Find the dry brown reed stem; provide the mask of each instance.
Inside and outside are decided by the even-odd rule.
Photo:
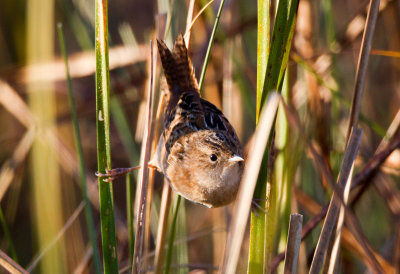
[[[309,155],[314,162],[317,169],[333,189],[337,193],[337,187],[333,180],[330,176],[330,173],[322,159],[314,146],[308,139],[306,135],[305,131],[300,122],[297,112],[291,108],[284,102],[282,102],[289,125],[298,129],[300,135],[305,142],[309,153]],[[352,182],[351,189],[352,190],[359,185],[365,183],[365,180],[369,178],[381,165],[388,156],[399,146],[400,138],[397,133],[389,143],[381,152],[373,156],[359,173],[354,177]],[[322,218],[326,216],[324,215]]]
[[[18,166],[25,158],[30,149],[35,136],[35,124],[36,119],[33,118],[33,115],[29,108],[15,90],[6,82],[0,79],[0,104],[22,124],[27,130],[14,151],[13,156],[2,165],[0,172],[0,202],[14,178],[15,174],[15,170]]]
[[[160,134],[161,120],[165,97],[162,95],[160,98],[159,103],[156,114],[156,120],[155,118],[156,124],[154,130],[152,141],[152,146],[151,150],[153,155],[155,153],[157,145],[157,139]],[[150,224],[151,207],[153,195],[154,187],[155,169],[151,169],[149,172],[149,189],[147,205],[147,210],[146,221]],[[146,239],[146,243],[145,254],[146,260],[149,256],[149,249],[148,245],[149,243],[149,239]],[[150,229],[149,224],[146,228],[146,234],[149,235]],[[160,215],[160,220],[158,229],[160,229],[161,218],[166,216]],[[157,239],[156,246],[159,244]],[[163,206],[163,202],[161,202],[161,207]],[[166,185],[169,189],[168,182]],[[165,219],[168,220],[168,217]],[[164,191],[163,193],[162,195],[164,195]],[[158,240],[158,233],[157,238]]]
[[[399,110],[396,115],[389,127],[384,137],[378,147],[375,153],[375,155],[382,152],[385,148],[390,142],[393,138],[396,133],[400,130],[400,110]],[[387,180],[383,180],[378,183],[377,182],[379,181],[375,180],[373,181],[375,186],[381,194],[385,197],[384,192],[385,194],[385,189],[397,189],[396,187]],[[361,197],[362,193],[366,190],[369,185],[370,184],[364,184],[361,189],[357,190],[358,191],[354,196],[352,200],[352,204],[354,204]],[[395,147],[396,145],[396,141],[395,143],[391,145],[391,147]],[[355,189],[358,186],[354,184],[353,185]],[[379,170],[377,175],[379,175],[380,171]],[[389,200],[387,199],[389,203],[390,199]],[[390,208],[390,203],[389,206]]]
[[[284,109],[286,117],[290,126],[298,129],[299,134],[301,138],[305,143],[308,155],[312,160],[316,169],[321,175],[321,179],[326,181],[331,188],[332,188],[335,193],[341,193],[334,181],[333,176],[331,173],[331,169],[323,159],[323,157],[318,153],[318,149],[315,146],[309,139],[305,131],[300,122],[300,118],[298,117],[298,113],[293,109],[290,108],[286,103],[282,101],[282,105]],[[342,197],[342,195],[337,195],[337,198],[344,204]]]
[[[155,273],[158,274],[162,273],[163,264],[165,256],[165,246],[168,224],[168,219],[170,204],[171,204],[172,190],[167,181],[164,181],[162,196],[160,210],[160,215],[157,236],[155,255],[154,263],[155,269]]]
[[[366,26],[363,35],[360,54],[357,67],[355,84],[352,102],[349,124],[347,134],[347,143],[349,140],[352,127],[357,127],[360,109],[361,105],[361,101],[364,88],[371,46],[373,36],[379,10],[379,6],[380,0],[371,0],[368,11]]]
[[[149,259],[150,239],[150,228],[151,210],[154,188],[155,170],[154,168],[149,171],[149,183],[147,196],[146,207],[146,214],[145,218],[146,222],[145,230],[144,255],[145,262],[143,266],[144,269],[147,269],[147,260]],[[156,150],[158,138],[160,134],[161,120],[164,104],[165,98],[162,92],[159,100],[157,109],[154,129],[153,129],[151,149],[151,155],[154,155]],[[156,38],[158,39],[160,34],[165,32],[165,23],[166,17],[160,16],[156,16],[156,23],[157,29],[155,33]],[[152,57],[154,61],[153,68],[153,75],[156,75],[157,59],[156,52],[154,52]],[[155,99],[159,93],[153,95],[155,101]]]
[[[28,65],[15,73],[15,80],[19,83],[26,84],[33,80],[36,81],[64,81],[66,77],[64,61],[61,58],[54,61],[44,63]],[[149,49],[147,45],[139,45],[135,48],[124,46],[115,46],[109,49],[109,70],[130,65],[140,62],[143,62],[147,60]],[[90,52],[82,52],[69,55],[68,60],[71,74],[71,78],[78,78],[93,75],[95,71],[95,56],[94,51]]]
[[[350,115],[350,119],[347,134],[347,144],[349,141],[351,129],[357,127],[361,104],[362,96],[365,84],[366,75],[373,36],[379,10],[379,6],[380,0],[371,0],[369,6],[366,23],[366,27],[364,29],[360,53],[357,67],[355,84],[351,109]],[[342,205],[340,209],[338,221],[336,229],[336,237],[331,239],[333,247],[328,271],[333,272],[337,266],[338,262],[337,258],[338,254],[341,235],[341,231],[343,224],[346,205]],[[349,182],[344,193],[344,200],[347,201],[350,193],[350,186],[351,182]],[[375,268],[375,270],[379,270],[379,268]],[[374,261],[372,265],[375,265]]]
[[[144,233],[144,255],[143,257],[144,261],[143,265],[143,269],[147,269],[148,265],[148,257],[150,245],[150,228],[151,208],[153,196],[154,187],[155,169],[153,168],[149,170],[147,199],[146,202],[146,209]],[[157,145],[156,143],[157,137],[159,134],[159,123],[157,123],[154,129],[154,133],[150,135],[152,136],[151,141],[150,155],[154,154]],[[153,71],[151,73],[154,77],[156,74],[156,68],[157,60],[156,51],[151,50],[153,62],[150,69]],[[162,98],[161,98],[156,114],[156,121],[159,121],[160,115],[160,109],[163,102]],[[156,95],[154,90],[153,95],[153,100],[155,99]]]
[[[375,188],[377,189],[382,198],[386,203],[392,215],[393,222],[400,224],[400,192],[396,185],[393,181],[391,177],[381,172],[377,172],[373,180]]]
[[[351,191],[356,186],[360,184],[365,183],[366,179],[370,178],[383,162],[400,144],[400,136],[395,136],[385,148],[381,152],[380,154],[375,155],[353,179]],[[297,127],[301,136],[302,136],[305,141],[311,156],[315,163],[317,168],[333,188],[334,192],[337,192],[336,187],[332,182],[332,180],[329,176],[329,173],[326,169],[326,167],[320,157],[316,150],[306,137],[305,132],[300,123],[297,112],[288,107],[284,102],[282,102],[289,124],[293,127]],[[307,223],[303,228],[302,239],[304,239],[326,215],[328,205],[325,205],[322,210]],[[284,254],[281,253],[272,260],[271,269],[275,269],[284,258]],[[358,234],[360,230],[356,222],[354,222],[354,214],[350,213],[351,218],[352,216],[354,228]],[[358,237],[363,238],[359,233]],[[368,246],[366,252],[369,252]]]
[[[393,137],[400,129],[400,109],[399,109],[386,132],[384,137],[380,143],[378,147],[376,152],[380,152],[383,148],[384,146],[388,144]]]
[[[291,273],[294,274],[296,273],[298,259],[301,240],[301,236],[303,217],[301,214],[291,214],[289,223],[289,227],[287,245],[285,255],[284,273],[287,274]]]
[[[18,264],[5,253],[1,250],[0,251],[0,266],[4,269],[10,273],[15,274],[20,274],[18,273],[27,274],[30,273],[27,271]]]
[[[351,188],[352,190],[363,184],[365,185],[370,183],[372,180],[368,180],[373,174],[383,163],[392,152],[400,146],[400,129],[389,143],[370,159],[364,166],[363,170],[358,173],[353,179],[352,187]]]
[[[159,221],[157,231],[156,242],[155,257],[153,265],[155,266],[156,272],[154,273],[161,273],[164,259],[164,250],[165,238],[167,231],[168,222],[169,208],[171,202],[171,198],[172,190],[169,185],[167,181],[165,181],[163,187],[162,195],[161,200]],[[156,149],[157,143],[156,141],[160,134],[161,125],[163,124],[161,120],[162,114],[164,108],[165,100],[165,96],[161,95],[158,106],[156,116],[156,121],[157,123],[154,132],[153,144],[152,150],[154,154]],[[154,170],[152,170],[152,180],[154,180]]]
[[[168,229],[168,222],[169,210],[171,202],[172,189],[170,187],[167,181],[164,181],[160,207],[159,214],[159,220],[157,230],[156,241],[155,256],[153,264],[155,268],[155,273],[161,273],[164,260],[165,252],[164,245],[165,245],[167,229]],[[154,131],[153,146],[153,154],[156,149],[157,143],[163,123],[162,119],[166,97],[166,95],[162,89],[161,80],[160,82],[160,97],[159,104],[157,109],[156,118],[156,126]],[[166,26],[166,18],[165,14],[158,14],[156,17],[156,27],[157,39],[164,39],[164,35]]]
[[[22,137],[14,151],[12,156],[3,163],[0,170],[0,201],[2,200],[6,192],[14,179],[16,170],[19,166],[25,160],[28,153],[32,145],[34,139],[35,133],[34,127],[30,127],[25,133],[23,137]]]
[[[358,174],[353,177],[351,191],[353,191],[357,187],[369,183],[371,178],[374,174],[380,167],[387,157],[396,149],[400,146],[400,134],[395,135],[391,141],[382,149],[380,153],[373,156],[364,166]],[[325,204],[322,208],[314,217],[303,226],[302,235],[302,239],[303,241],[315,227],[325,218],[328,208],[329,204]],[[279,264],[284,258],[284,253],[279,253],[273,260],[271,264],[271,270],[273,271]]]
[[[344,206],[345,204],[341,192],[338,188],[334,183],[331,175],[324,162],[320,156],[312,143],[306,137],[304,129],[301,127],[297,113],[297,112],[290,110],[288,106],[283,102],[282,102],[289,124],[298,128],[300,134],[304,140],[317,169],[319,170],[321,174],[333,189],[334,193],[336,193],[336,197]],[[368,255],[368,259],[367,264],[369,264],[371,268],[375,269],[378,264],[376,260],[367,243],[367,240],[364,236],[356,218],[352,211],[345,207],[347,215],[346,219],[348,219],[358,241],[359,240],[365,249],[365,253]],[[325,213],[321,213],[313,218],[312,223],[313,225],[309,227],[306,226],[305,228],[313,228],[325,215]],[[274,260],[277,264],[279,263]]]
[[[334,192],[332,196],[330,204],[328,209],[327,216],[320,235],[316,248],[310,270],[310,274],[316,274],[320,272],[324,261],[325,256],[332,233],[333,230],[337,222],[337,217],[339,212],[340,206],[340,200],[337,195],[343,195],[345,188],[347,182],[348,185],[349,177],[352,174],[353,164],[357,153],[362,134],[362,130],[357,128],[353,128],[352,134],[350,138],[349,144],[345,152],[337,184],[339,192]]]
[[[194,0],[190,0],[188,7],[187,17],[186,22],[186,26],[184,38],[185,40],[185,44],[186,44],[188,48],[189,46],[191,31],[191,24],[193,16],[194,8],[195,1]],[[189,34],[188,35],[188,36],[185,35]]]
[[[27,128],[35,128],[36,119],[25,102],[21,98],[16,90],[15,90],[7,83],[0,79],[0,104],[4,106],[7,111],[11,114],[23,125]],[[52,148],[56,153],[56,159],[64,171],[76,179],[79,179],[79,169],[77,159],[74,154],[64,142],[58,134],[52,130],[46,129],[42,134],[41,138],[43,138]],[[94,208],[99,209],[99,201],[97,180],[92,176],[87,176],[88,197]],[[117,237],[124,239],[127,234],[126,224],[124,225],[123,217],[119,210],[115,208],[116,229],[118,230]],[[77,183],[80,180],[73,180]]]
[[[31,127],[35,124],[35,120],[32,113],[29,108],[16,91],[6,82],[0,79],[0,104],[18,120],[21,124],[27,128]]]
[[[147,111],[146,124],[144,136],[144,140],[145,140],[142,144],[142,151],[144,154],[141,165],[143,167],[140,171],[139,184],[140,194],[136,217],[137,219],[135,239],[134,256],[132,269],[132,273],[138,273],[141,271],[143,255],[143,242],[145,222],[146,210],[146,203],[148,187],[148,163],[150,158],[151,140],[152,107],[152,97],[154,91],[153,58],[153,45],[151,40],[150,42],[150,60],[149,73],[150,75],[149,92],[147,100]]]
[[[156,269],[156,273],[161,273],[157,271],[161,259],[161,266],[164,258],[162,253],[160,256],[160,252],[162,252],[161,248],[165,242],[165,237],[167,230],[167,225],[169,209],[169,206],[171,202],[171,190],[168,184],[168,182],[164,182],[163,190],[161,198],[160,212],[160,216],[157,229],[156,248],[156,254],[153,265],[155,265]],[[157,139],[160,134],[161,124],[162,124],[161,119],[165,101],[165,96],[161,95],[159,103],[157,108],[156,119],[156,125],[154,129],[154,135],[152,147],[152,152],[155,153],[157,145]],[[151,183],[153,188],[154,182],[155,171],[153,168],[151,171]],[[161,268],[158,270],[161,271]]]
[[[345,226],[343,229],[342,233],[343,246],[350,250],[354,251],[354,254],[362,260],[367,260],[367,255],[364,249],[354,236],[352,232]],[[302,191],[298,189],[296,191],[296,196],[297,200],[302,208],[306,211],[313,215],[318,214],[321,210],[321,206],[311,198]],[[384,258],[378,253],[370,248],[374,254],[377,260],[382,267],[385,273],[393,273],[394,267]],[[276,258],[283,255],[283,253],[277,256]]]
[[[290,110],[288,106],[283,102],[282,103],[285,110],[286,116],[290,125],[295,126],[299,129],[300,136],[302,136],[310,153],[310,155],[315,164],[316,167],[325,178],[330,185],[334,189],[332,190],[337,194],[342,192],[337,190],[337,185],[333,184],[333,180],[328,171],[322,159],[313,145],[306,137],[304,129],[301,127],[297,113],[297,112]],[[376,260],[367,243],[367,240],[363,234],[359,224],[353,212],[347,208],[345,208],[347,214],[346,218],[351,226],[353,232],[358,241],[362,244],[369,259],[367,262],[371,268],[375,269],[378,264]],[[321,214],[312,219],[314,225],[316,225],[325,215],[326,214]],[[342,204],[345,205],[342,195],[341,194],[336,196]]]
[[[365,23],[366,19],[365,17],[366,9],[369,1],[363,1],[359,7],[359,9],[350,19],[346,24],[346,28],[337,35],[339,38],[337,39],[340,44],[340,48],[339,51],[342,51],[347,45],[351,44],[354,40],[358,38],[365,29]],[[381,12],[389,6],[389,4],[393,0],[382,0],[379,6],[379,12]]]
[[[273,93],[270,97],[262,112],[260,121],[255,133],[255,139],[252,151],[249,155],[237,199],[236,199],[234,212],[227,239],[222,269],[222,273],[235,273],[240,253],[240,248],[242,243],[251,205],[254,190],[261,164],[262,159],[267,143],[280,99],[279,95]]]
[[[194,24],[207,7],[212,4],[214,0],[210,0],[198,13],[194,19],[192,20],[194,5],[194,0],[191,0],[190,2],[187,20],[186,28],[184,36],[185,42],[187,46],[188,49],[189,47],[191,32],[191,30]]]

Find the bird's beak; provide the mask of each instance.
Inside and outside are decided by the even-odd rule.
[[[240,156],[235,154],[235,155],[228,160],[230,162],[237,162],[244,161],[244,159]]]

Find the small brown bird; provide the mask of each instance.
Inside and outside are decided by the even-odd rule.
[[[232,126],[220,110],[209,102],[201,98],[191,62],[189,58],[183,35],[179,35],[176,40],[174,48],[171,52],[163,41],[157,41],[158,48],[169,90],[167,98],[167,104],[163,132],[160,138],[155,159],[152,162],[167,178],[171,186],[178,194],[191,201],[202,204],[208,207],[217,207],[227,205],[235,199],[244,168],[244,161],[239,140]]]

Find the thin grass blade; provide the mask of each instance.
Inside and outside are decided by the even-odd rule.
[[[262,117],[255,133],[255,141],[246,166],[235,207],[235,211],[233,215],[233,219],[229,231],[224,258],[222,273],[235,273],[240,253],[240,247],[241,247],[252,201],[254,189],[255,189],[259,171],[261,167],[261,163],[273,124],[279,101],[279,96],[274,94],[270,98],[268,104],[263,112]],[[263,273],[261,272],[250,272],[253,273]]]
[[[225,0],[221,0],[221,1],[216,18],[214,24],[212,32],[210,37],[208,46],[205,58],[204,59],[203,67],[202,70],[199,81],[199,90],[201,91],[203,87],[205,76],[209,60],[211,52],[212,47],[213,45],[216,32],[219,22],[223,7],[224,7]]]
[[[95,269],[95,273],[101,273],[101,268],[100,257],[96,237],[96,232],[94,224],[93,215],[91,205],[88,196],[87,191],[87,187],[85,167],[83,155],[83,152],[78,122],[76,109],[74,96],[72,90],[72,85],[69,70],[68,60],[65,43],[62,25],[60,22],[58,25],[58,32],[61,51],[64,61],[65,65],[69,99],[70,100],[72,121],[74,129],[74,134],[78,157],[79,165],[79,177],[81,185],[83,198],[85,202],[85,214],[86,222],[88,230],[89,237],[93,250],[93,257]]]

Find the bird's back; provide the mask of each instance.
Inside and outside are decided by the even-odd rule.
[[[164,136],[167,153],[169,153],[169,149],[180,136],[196,131],[203,130],[216,130],[221,131],[230,136],[229,139],[233,141],[232,146],[238,146],[239,141],[233,128],[220,110],[211,103],[201,98],[199,93],[197,81],[194,72],[182,34],[180,34],[176,39],[172,53],[163,41],[158,41],[158,48],[161,59],[162,65],[169,89],[169,93],[164,126]]]

